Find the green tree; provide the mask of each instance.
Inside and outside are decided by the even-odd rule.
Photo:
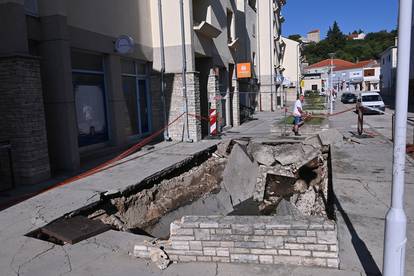
[[[346,37],[342,32],[339,27],[338,23],[335,20],[332,27],[329,27],[329,31],[328,29],[326,40],[330,43],[336,48],[338,49],[342,49],[346,41]]]
[[[298,34],[294,34],[287,37],[290,39],[298,42],[302,42],[301,37],[302,36]]]

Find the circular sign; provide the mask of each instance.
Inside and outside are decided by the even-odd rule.
[[[131,37],[127,35],[122,35],[118,37],[115,43],[115,50],[120,53],[123,54],[129,54],[133,52],[134,48],[134,39]]]

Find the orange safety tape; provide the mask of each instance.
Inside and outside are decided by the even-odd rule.
[[[0,205],[0,210],[2,210],[25,200],[32,197],[46,192],[59,187],[64,186],[87,177],[103,171],[116,166],[116,162],[127,157],[150,142],[162,133],[165,129],[173,124],[179,120],[185,113],[182,114],[166,125],[160,129],[131,147],[114,158],[96,167],[78,175],[67,179],[61,182],[41,190],[37,192],[26,194],[18,198],[9,201]]]

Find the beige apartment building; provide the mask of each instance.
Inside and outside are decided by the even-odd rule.
[[[282,44],[282,52],[281,67],[283,78],[284,78],[283,83],[284,95],[285,101],[292,101],[296,100],[297,94],[300,90],[300,82],[302,78],[301,69],[302,57],[300,43],[296,41],[283,37],[281,38]]]
[[[283,19],[281,12],[282,8],[286,1],[282,0],[273,0],[271,1],[257,1],[257,30],[258,35],[257,72],[260,85],[260,92],[258,102],[258,109],[261,111],[273,111],[282,105],[281,89],[278,88],[281,86],[280,78],[281,74],[280,70],[281,68],[280,62],[281,58],[281,26]]]
[[[183,140],[186,115],[175,121],[185,110],[185,101],[188,108],[188,138],[198,142],[209,134],[208,121],[199,119],[208,117],[210,109],[217,109],[219,128],[236,126],[241,123],[240,104],[255,107],[260,104],[261,110],[272,110],[265,98],[273,94],[243,93],[257,91],[260,84],[261,91],[277,91],[274,80],[279,64],[280,9],[284,1],[220,0],[182,0],[165,0],[87,0],[1,0],[0,5],[0,39],[0,145],[10,145],[13,160],[9,166],[7,157],[0,157],[0,174],[11,177],[12,168],[17,185],[37,183],[61,172],[74,172],[91,160],[114,153],[149,136],[174,121],[165,134],[174,140]],[[236,68],[237,63],[251,63],[251,78],[237,79]],[[0,183],[0,190],[11,187],[11,180]]]

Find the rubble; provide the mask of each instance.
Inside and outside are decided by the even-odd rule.
[[[159,269],[164,270],[166,269],[171,262],[168,256],[165,251],[160,248],[151,248],[149,255],[151,260]]]
[[[265,138],[226,140],[219,144],[217,150],[209,159],[180,175],[164,180],[150,188],[144,189],[130,196],[121,196],[113,198],[98,210],[90,214],[90,218],[99,219],[121,231],[139,232],[144,231],[156,237],[167,237],[170,232],[169,226],[171,222],[185,215],[225,215],[244,212],[251,214],[271,215],[310,216],[327,216],[328,178],[328,168],[329,144],[339,145],[342,141],[342,136],[337,130],[328,130],[301,141],[285,139],[282,141],[277,139]]]
[[[318,136],[323,146],[327,146],[332,145],[339,146],[343,145],[343,135],[337,130],[333,128],[318,133]]]
[[[237,205],[242,202],[252,197],[256,186],[256,181],[258,169],[257,163],[250,160],[249,156],[247,154],[239,144],[235,144],[231,153],[228,160],[227,164],[223,173],[223,187],[230,193],[232,200],[233,206]]]

